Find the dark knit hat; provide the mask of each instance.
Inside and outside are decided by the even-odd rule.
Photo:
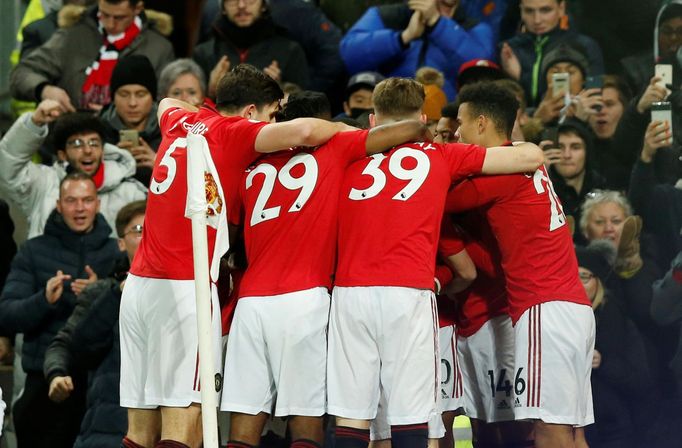
[[[541,69],[542,77],[545,78],[550,67],[558,63],[567,62],[574,64],[581,70],[583,77],[587,77],[589,70],[589,62],[583,51],[577,47],[565,43],[561,43],[546,54],[542,62]]]
[[[117,89],[124,85],[137,84],[144,86],[149,91],[153,98],[156,98],[157,92],[157,81],[155,71],[151,63],[148,58],[142,55],[130,55],[119,60],[113,70],[110,82],[110,90],[112,98]]]
[[[612,264],[614,262],[616,255],[615,247],[608,241],[598,240],[591,243],[586,247],[576,246],[576,255],[579,266],[589,270],[599,278],[603,283],[607,283],[613,271]]]

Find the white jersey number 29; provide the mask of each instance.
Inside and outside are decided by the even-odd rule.
[[[553,184],[545,172],[542,168],[535,171],[533,178],[533,183],[536,190],[537,194],[542,194],[546,192],[549,198],[550,204],[550,225],[549,230],[553,231],[565,225],[566,223],[566,218],[564,214],[562,206],[553,188]],[[545,191],[545,184],[547,188]]]
[[[314,157],[306,152],[294,156],[286,163],[278,173],[275,167],[266,163],[262,163],[249,173],[246,179],[246,189],[252,188],[255,175],[261,174],[265,176],[262,188],[257,197],[249,224],[252,226],[268,220],[276,218],[280,215],[281,207],[277,206],[265,208],[275,186],[275,182],[279,179],[280,184],[289,190],[301,190],[298,196],[287,212],[297,212],[301,210],[312,194],[318,177],[318,166]],[[303,165],[305,169],[304,173],[299,177],[292,177],[291,170],[297,165]]]
[[[424,152],[412,148],[402,147],[394,152],[390,157],[388,168],[389,173],[398,179],[409,181],[406,186],[394,195],[391,199],[405,201],[415,194],[427,178],[430,168],[430,160]],[[365,189],[358,189],[352,188],[349,194],[350,200],[364,200],[372,198],[376,196],[382,191],[386,184],[386,174],[379,168],[382,161],[388,156],[380,153],[372,156],[370,161],[361,174],[371,176],[373,179],[372,185]],[[409,169],[403,168],[402,163],[405,158],[410,158],[416,160],[416,167]]]

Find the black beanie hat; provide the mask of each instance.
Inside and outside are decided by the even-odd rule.
[[[574,64],[581,70],[584,78],[588,77],[589,69],[589,62],[583,51],[577,47],[564,43],[562,43],[546,53],[541,65],[541,69],[542,77],[545,78],[550,67],[558,63],[567,62]]]
[[[586,247],[576,246],[575,250],[578,263],[578,266],[587,269],[597,276],[603,283],[607,283],[613,271],[611,263],[615,260],[616,252],[614,247],[611,242],[596,240]]]
[[[153,98],[156,98],[157,92],[157,81],[154,69],[148,58],[142,55],[130,55],[119,60],[113,70],[110,82],[110,90],[112,98],[118,88],[125,85],[134,84],[138,84],[144,86],[149,91]]]

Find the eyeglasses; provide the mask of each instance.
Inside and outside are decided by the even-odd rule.
[[[233,8],[237,6],[242,1],[243,1],[245,5],[251,5],[255,4],[257,0],[225,0],[225,3],[224,1],[225,6]]]
[[[101,149],[102,145],[102,140],[93,138],[94,139],[85,140],[80,138],[76,138],[66,142],[66,147],[69,149],[83,150],[86,145],[92,149]]]
[[[124,233],[124,237],[125,236],[131,233],[135,233],[139,235],[141,235],[143,231],[143,225],[139,224],[137,224],[134,226],[129,230]]]
[[[585,272],[582,272],[578,274],[582,283],[585,284],[589,283],[595,276],[594,274]]]

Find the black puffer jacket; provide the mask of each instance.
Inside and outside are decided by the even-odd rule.
[[[109,237],[111,230],[102,215],[98,214],[93,230],[86,234],[75,233],[68,228],[60,214],[53,210],[47,221],[44,234],[29,240],[23,245],[14,260],[0,299],[0,334],[24,333],[24,343],[22,351],[22,366],[26,372],[42,372],[45,352],[52,339],[72,313],[77,298],[71,290],[71,281],[64,281],[64,293],[57,302],[51,305],[47,301],[45,295],[45,284],[59,269],[75,278],[86,278],[85,266],[89,265],[100,277],[105,276],[110,272],[120,254],[116,241]]]
[[[76,367],[91,369],[87,395],[87,409],[74,448],[119,448],[127,427],[127,412],[119,404],[120,360],[120,344],[118,318],[121,299],[120,282],[113,279],[108,279],[98,283],[91,293],[94,300],[73,330],[70,348],[76,362]]]

